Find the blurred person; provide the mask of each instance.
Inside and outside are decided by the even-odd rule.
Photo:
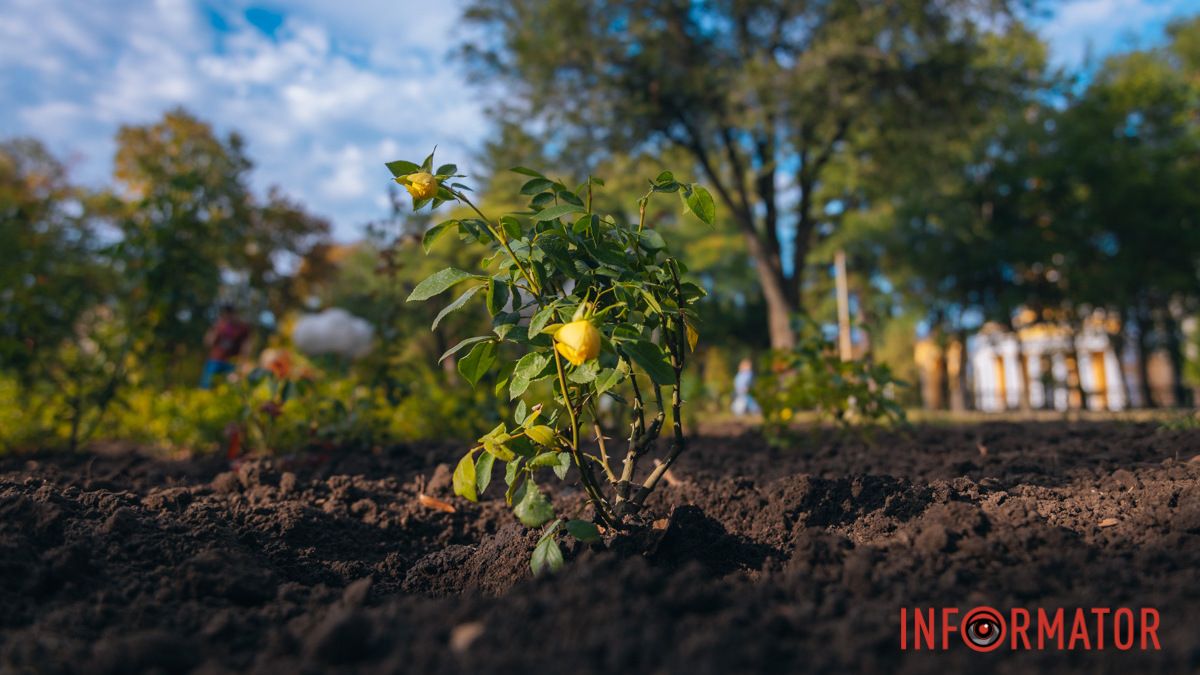
[[[734,378],[734,399],[731,407],[735,415],[742,416],[760,413],[760,408],[750,393],[754,379],[753,364],[750,358],[745,358],[740,362],[738,371]]]
[[[205,335],[204,344],[209,350],[200,384],[201,389],[211,389],[214,377],[226,375],[235,370],[235,361],[246,348],[250,334],[250,326],[240,318],[235,307],[230,304],[222,304],[218,319]]]

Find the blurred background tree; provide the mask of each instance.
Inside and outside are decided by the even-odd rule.
[[[836,226],[840,204],[820,196],[833,164],[867,152],[893,135],[925,129],[952,137],[1009,93],[1026,74],[985,56],[996,35],[1024,29],[1008,3],[906,1],[866,6],[853,2],[728,1],[698,4],[681,0],[623,0],[597,5],[564,1],[476,0],[464,16],[480,28],[481,41],[468,42],[462,49],[480,82],[502,82],[506,93],[491,113],[509,127],[522,125],[540,135],[561,162],[583,174],[614,153],[661,152],[671,147],[685,150],[697,175],[713,187],[723,205],[725,220],[742,234],[766,307],[767,332],[774,347],[789,347],[796,341],[792,317],[803,308],[802,281],[820,229]]]

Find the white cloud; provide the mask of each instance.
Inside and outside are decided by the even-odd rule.
[[[441,158],[466,166],[487,130],[479,98],[446,54],[465,35],[459,22],[460,2],[400,2],[381,0],[331,3],[327,0],[262,0],[256,5],[281,12],[283,23],[268,36],[244,16],[251,0],[116,0],[100,3],[83,0],[5,0],[0,22],[0,128],[6,134],[35,134],[76,165],[80,178],[97,183],[108,180],[115,131],[120,124],[150,122],[178,104],[214,123],[220,132],[241,131],[256,165],[254,184],[260,191],[274,183],[334,221],[339,238],[355,238],[360,224],[387,214],[385,161],[400,158],[421,159],[436,143]],[[1156,40],[1166,19],[1185,13],[1194,0],[1075,0],[1061,6],[1054,17],[1040,25],[1059,63],[1078,64],[1088,43],[1103,54],[1131,39]]]
[[[218,22],[211,21],[203,6],[188,0],[131,0],[99,6],[82,1],[9,0],[0,20],[0,84],[17,94],[0,102],[0,125],[6,132],[43,137],[59,154],[82,155],[77,173],[84,181],[106,182],[111,167],[112,137],[120,124],[151,122],[169,108],[181,105],[225,131],[241,131],[256,165],[254,184],[260,190],[274,183],[333,221],[339,238],[355,238],[360,224],[387,214],[385,161],[402,157],[421,158],[437,143],[440,156],[465,164],[487,130],[482,108],[462,81],[456,66],[445,61],[460,10],[455,3],[427,3],[419,16],[393,2],[339,3],[312,0],[283,4],[284,23],[269,36],[246,20],[244,0],[221,0]]]
[[[1050,44],[1052,57],[1059,65],[1078,65],[1087,58],[1097,58],[1116,51],[1146,46],[1161,39],[1161,31],[1167,21],[1198,11],[1193,0],[1069,0],[1057,6],[1052,18],[1041,26],[1040,32]]]

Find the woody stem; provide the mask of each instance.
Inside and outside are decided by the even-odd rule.
[[[592,503],[598,519],[606,526],[613,526],[615,520],[609,513],[605,502],[596,485],[595,478],[580,452],[579,445],[579,430],[578,419],[570,397],[564,370],[559,353],[555,349],[554,356],[559,384],[568,414],[571,428],[571,439],[570,452],[580,474],[582,484]]]

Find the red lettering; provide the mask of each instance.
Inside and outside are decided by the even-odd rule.
[[[900,607],[900,647],[901,651],[906,651],[907,647],[907,628],[906,624],[907,620],[907,609],[904,607]]]
[[[1057,647],[1059,650],[1063,649],[1064,629],[1063,609],[1055,609],[1053,622],[1050,621],[1044,609],[1038,608],[1038,650],[1044,649],[1046,639],[1057,637]]]
[[[1110,608],[1092,608],[1091,613],[1096,616],[1096,625],[1097,629],[1096,644],[1095,648],[1101,651],[1104,647],[1104,617],[1112,612]]]
[[[958,613],[958,608],[943,608],[941,617],[942,625],[942,649],[945,650],[949,649],[949,639],[950,633],[957,631],[958,627],[953,619]]]
[[[1159,626],[1160,618],[1158,610],[1154,608],[1141,608],[1141,615],[1142,628],[1141,639],[1141,649],[1147,650],[1148,636],[1152,641],[1154,646],[1154,650],[1160,650],[1161,648],[1157,634],[1157,630]]]
[[[1011,612],[1009,623],[1011,628],[1011,648],[1016,651],[1019,637],[1025,650],[1030,650],[1031,648],[1027,633],[1030,622],[1030,615],[1027,609],[1020,608],[1013,608]]]
[[[1067,647],[1070,651],[1075,649],[1077,640],[1083,642],[1083,650],[1090,650],[1091,646],[1086,624],[1086,616],[1081,607],[1076,610],[1071,632]]]
[[[934,609],[929,607],[928,614],[928,619],[922,610],[918,608],[914,610],[914,648],[918,650],[922,649],[922,641],[924,640],[925,648],[930,649],[934,649]]]
[[[1135,637],[1134,624],[1134,616],[1132,610],[1128,608],[1118,608],[1114,614],[1113,639],[1116,646],[1120,651],[1129,650],[1133,645]],[[1124,631],[1125,640],[1122,639],[1122,618],[1124,618],[1126,625]]]

